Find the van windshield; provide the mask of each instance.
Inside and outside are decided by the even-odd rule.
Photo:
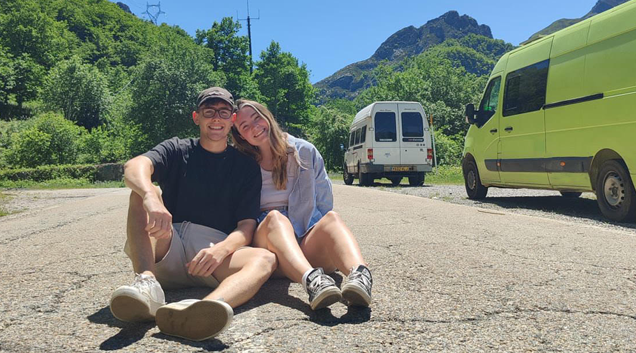
[[[394,112],[379,112],[375,114],[375,141],[380,142],[392,142],[396,141],[397,137],[396,128],[396,117]]]
[[[402,122],[402,131],[403,137],[421,137],[424,135],[423,124],[423,120],[421,114],[418,112],[404,112],[401,114]]]

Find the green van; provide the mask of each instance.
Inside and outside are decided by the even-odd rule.
[[[553,189],[560,191],[564,197],[578,197],[583,192],[595,192],[601,212],[609,219],[617,221],[634,220],[636,213],[636,195],[633,182],[636,178],[636,1],[630,1],[621,5],[555,33],[522,46],[504,55],[494,67],[477,110],[471,103],[466,106],[466,119],[471,125],[466,136],[463,156],[463,171],[468,197],[472,199],[485,198],[488,187]]]

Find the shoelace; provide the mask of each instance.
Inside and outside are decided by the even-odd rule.
[[[325,275],[320,275],[315,279],[308,285],[308,289],[313,293],[317,293],[318,292],[326,287],[333,286],[335,285],[335,281],[330,277]]]
[[[135,279],[133,283],[133,286],[138,288],[140,289],[140,293],[145,296],[152,300],[160,300],[160,298],[153,298],[153,294],[152,287],[155,281],[151,278],[147,277],[143,277],[140,275],[136,275]],[[142,290],[145,288],[147,290]]]
[[[360,281],[369,290],[371,286],[371,282],[369,278],[361,272],[359,271],[352,271],[349,275],[348,280],[349,282],[356,281]]]

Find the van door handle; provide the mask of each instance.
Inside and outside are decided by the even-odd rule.
[[[491,128],[490,133],[497,133],[498,130],[496,129],[492,129]]]
[[[506,126],[505,131],[509,132],[513,130],[513,127],[507,127]]]

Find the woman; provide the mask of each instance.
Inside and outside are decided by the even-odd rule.
[[[275,253],[279,262],[278,269],[291,280],[302,284],[309,295],[310,307],[314,310],[326,307],[344,298],[351,306],[369,306],[371,299],[372,276],[363,258],[355,238],[338,214],[333,211],[333,199],[331,183],[325,170],[323,159],[315,147],[307,141],[296,138],[282,131],[269,110],[257,102],[239,99],[232,134],[235,146],[241,151],[255,158],[260,165],[263,183],[261,194],[261,215],[257,221],[258,225],[252,244],[257,247],[265,248]],[[347,276],[341,292],[334,280],[323,272],[331,273],[337,269]]]

